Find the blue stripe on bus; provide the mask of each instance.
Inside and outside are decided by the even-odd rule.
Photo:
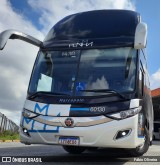
[[[138,136],[138,138],[144,138],[144,136]]]
[[[35,120],[33,120],[31,130],[35,129],[34,128]]]
[[[71,111],[89,111],[91,109],[87,108],[70,108]]]
[[[27,131],[33,133],[31,132],[35,133],[33,132],[37,133],[35,132],[46,133],[59,133],[59,126],[57,126],[56,130],[29,130]]]

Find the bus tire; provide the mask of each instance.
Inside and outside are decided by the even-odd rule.
[[[85,147],[77,146],[63,146],[63,149],[69,153],[72,154],[80,154],[85,151],[86,148]]]
[[[135,148],[134,149],[130,149],[129,151],[131,156],[132,156],[136,157],[141,156],[148,151],[150,144],[150,138],[148,129],[145,127],[144,136],[145,136],[145,140],[143,145]]]

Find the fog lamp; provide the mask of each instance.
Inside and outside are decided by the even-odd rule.
[[[131,133],[131,129],[126,129],[128,130],[124,130],[118,131],[118,132],[115,137],[116,140],[127,136]]]
[[[30,135],[27,129],[26,128],[22,128],[22,130],[25,135],[30,137]]]

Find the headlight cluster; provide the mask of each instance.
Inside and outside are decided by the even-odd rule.
[[[141,111],[142,107],[143,106],[139,106],[139,107],[124,111],[123,111],[116,113],[108,115],[108,117],[111,117],[117,119],[123,119],[133,116],[137,114]]]
[[[23,109],[22,115],[27,118],[33,118],[38,116],[40,114],[37,114],[26,109]]]

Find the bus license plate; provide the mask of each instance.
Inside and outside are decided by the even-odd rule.
[[[79,144],[79,138],[77,137],[59,137],[59,139],[58,143],[62,145],[74,145],[78,146]]]

